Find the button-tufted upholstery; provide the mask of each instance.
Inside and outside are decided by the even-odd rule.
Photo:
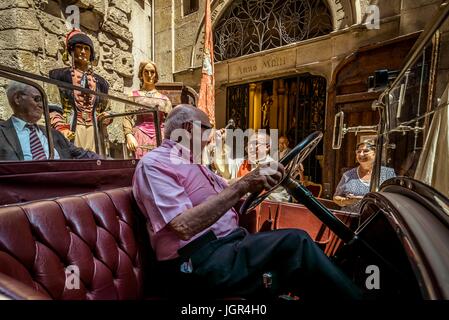
[[[159,298],[166,297],[161,289],[163,284],[155,272],[155,257],[150,245],[144,216],[139,212],[134,200],[130,186],[116,189],[77,196],[69,196],[48,200],[40,200],[27,203],[0,207],[0,298],[7,297],[14,299],[56,299],[61,300],[84,299],[92,300],[97,299],[128,299]],[[275,226],[281,227],[286,223],[288,227],[295,227],[304,215],[311,216],[307,209],[299,210],[298,205],[283,204],[282,216],[285,221],[276,219]],[[267,215],[267,207],[276,204],[268,202],[262,204],[261,208],[241,217],[240,225],[255,233],[260,227],[260,223]],[[66,271],[68,266],[78,266],[80,276],[79,289],[70,288],[66,283]],[[321,225],[315,217],[310,218],[317,223],[305,224],[313,237]],[[292,207],[290,211],[285,206]]]
[[[5,276],[9,282],[16,280],[33,289],[39,298],[63,299],[140,299],[144,297],[144,271],[151,259],[151,249],[144,234],[145,226],[136,213],[137,208],[133,204],[131,188],[121,188],[103,192],[97,192],[81,196],[73,196],[50,200],[42,200],[20,205],[16,205],[0,208],[0,276]],[[66,287],[66,266],[77,265],[80,273],[80,289],[71,289]]]

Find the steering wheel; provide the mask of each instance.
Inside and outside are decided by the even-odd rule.
[[[303,162],[315,148],[321,140],[323,136],[323,132],[317,131],[308,136],[298,144],[285,156],[279,161],[285,168],[285,174],[279,183],[266,192],[260,193],[255,192],[250,194],[245,200],[240,209],[240,214],[245,214],[251,211],[257,206],[278,187],[284,183],[297,166],[299,166],[301,162]]]

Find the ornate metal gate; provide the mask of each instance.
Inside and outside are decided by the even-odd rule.
[[[325,125],[326,84],[326,79],[322,77],[305,74],[297,77],[286,79],[285,84],[288,102],[288,120],[286,133],[292,147],[311,133],[315,131],[324,131]],[[323,142],[321,142],[308,158],[304,164],[305,172],[304,174],[309,177],[312,182],[322,183],[322,169],[319,162],[323,154]]]
[[[249,107],[249,84],[235,86],[227,88],[227,123],[230,118],[234,120],[237,127],[245,131],[248,127]]]

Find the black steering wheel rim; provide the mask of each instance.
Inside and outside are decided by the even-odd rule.
[[[285,156],[279,161],[285,168],[285,174],[281,181],[275,186],[266,192],[262,194],[258,193],[252,193],[246,198],[244,202],[240,208],[240,214],[245,214],[253,209],[257,206],[277,188],[285,182],[295,167],[297,165],[307,158],[308,156],[315,148],[321,140],[323,136],[323,133],[319,131],[315,131],[304,139],[299,143]]]

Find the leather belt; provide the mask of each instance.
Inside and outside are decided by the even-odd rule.
[[[209,230],[209,231],[192,241],[178,250],[178,254],[183,258],[188,258],[196,251],[200,249],[205,245],[212,241],[217,240],[216,236],[212,230]]]

